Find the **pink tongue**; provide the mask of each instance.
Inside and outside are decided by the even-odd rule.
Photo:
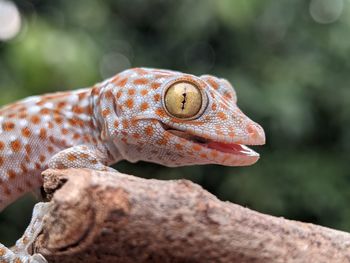
[[[216,142],[209,142],[207,145],[208,147],[222,152],[236,154],[245,155],[249,155],[249,151],[247,151],[247,147],[243,148],[242,145],[238,144],[227,144]]]

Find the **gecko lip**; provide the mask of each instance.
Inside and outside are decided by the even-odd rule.
[[[198,144],[207,148],[231,155],[237,155],[241,156],[252,157],[257,160],[259,158],[259,154],[251,149],[245,145],[236,143],[226,143],[215,141],[195,135],[189,134],[182,131],[172,129],[168,128],[166,130],[174,135],[182,138],[192,142],[193,143]]]

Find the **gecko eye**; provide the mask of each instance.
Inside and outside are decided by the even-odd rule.
[[[166,110],[168,114],[178,118],[185,119],[192,119],[198,116],[202,108],[203,102],[203,98],[204,94],[203,94],[198,86],[189,82],[183,81],[179,82],[176,82],[167,88],[164,94],[164,105]]]

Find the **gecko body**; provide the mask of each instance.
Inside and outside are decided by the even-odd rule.
[[[236,93],[228,81],[210,75],[196,76],[175,71],[144,68],[137,68],[124,71],[109,79],[90,88],[30,97],[4,107],[0,109],[0,210],[25,193],[42,185],[41,172],[48,168],[62,169],[67,168],[88,168],[108,171],[108,166],[123,159],[133,162],[141,160],[160,164],[171,167],[198,164],[217,164],[231,166],[251,165],[258,160],[259,155],[244,145],[260,145],[265,143],[265,136],[262,128],[242,113],[238,107]]]

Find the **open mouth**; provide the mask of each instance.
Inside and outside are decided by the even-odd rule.
[[[219,152],[242,157],[244,156],[249,157],[254,157],[258,158],[259,156],[260,155],[245,145],[236,143],[226,143],[214,141],[206,138],[201,137],[196,135],[192,135],[181,131],[168,128],[167,131],[174,135],[182,138],[193,143],[198,144],[209,149],[215,150]]]

